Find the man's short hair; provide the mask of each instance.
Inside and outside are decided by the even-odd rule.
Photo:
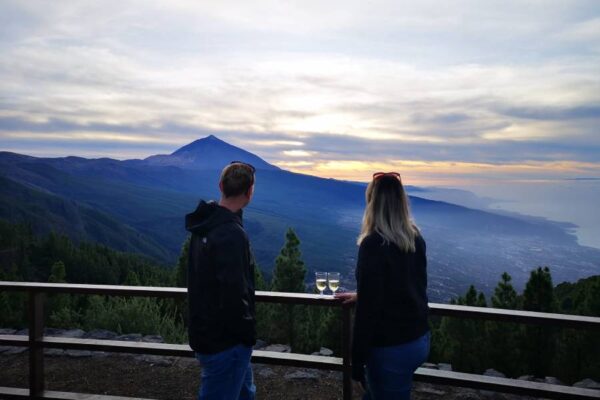
[[[254,172],[251,166],[241,163],[232,163],[224,168],[221,174],[220,180],[223,194],[226,198],[238,196],[247,193],[254,183]]]

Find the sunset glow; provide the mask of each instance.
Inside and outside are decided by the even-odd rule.
[[[596,163],[570,162],[534,162],[518,164],[495,164],[455,162],[391,160],[379,162],[365,162],[346,160],[336,161],[284,162],[277,164],[282,168],[297,172],[323,177],[332,177],[338,179],[368,182],[374,172],[385,172],[396,171],[401,173],[404,183],[415,185],[462,185],[475,182],[480,183],[487,181],[491,184],[496,179],[524,181],[533,180],[547,180],[549,171],[553,174],[553,179],[567,179],[578,176],[592,176],[600,171],[600,165]]]
[[[300,8],[265,1],[245,3],[227,1],[208,4],[184,1],[154,2],[141,6],[135,1],[76,4],[53,2],[4,1],[0,7],[4,20],[0,42],[0,150],[43,156],[87,155],[91,157],[144,158],[154,154],[169,153],[190,142],[210,134],[252,152],[281,167],[325,177],[366,181],[373,170],[401,170],[412,183],[447,182],[469,179],[555,179],[600,176],[600,8],[597,2],[571,0],[553,4],[506,1],[501,9],[484,2],[462,0],[443,7],[432,1],[409,3],[391,1],[365,2],[303,2]]]

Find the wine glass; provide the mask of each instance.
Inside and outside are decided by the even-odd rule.
[[[332,272],[328,273],[328,285],[333,294],[338,290],[340,282],[340,273],[338,272]]]
[[[327,273],[325,272],[317,272],[315,273],[316,285],[317,289],[320,291],[320,296],[323,296],[323,292],[327,286]]]

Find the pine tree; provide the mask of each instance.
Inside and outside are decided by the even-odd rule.
[[[27,303],[26,298],[23,293],[3,291],[0,294],[0,326],[5,327],[22,328],[25,324],[25,307]],[[0,267],[0,280],[13,281],[18,281],[20,280],[16,272],[17,267],[14,264],[8,272],[4,272]]]
[[[279,292],[289,292],[302,293],[306,291],[305,282],[306,269],[301,258],[300,245],[300,241],[291,227],[286,233],[286,241],[275,261],[275,266],[273,274],[272,290]]]
[[[262,270],[258,264],[255,264],[254,272],[255,286],[255,290],[260,291],[265,291],[269,290],[269,286],[264,277]]]
[[[600,316],[600,277],[597,276],[596,279],[591,278],[590,277],[591,281],[585,293],[585,299],[583,303],[583,307],[582,314],[590,316]]]
[[[179,256],[175,270],[175,285],[178,287],[187,287],[187,277],[188,261],[191,236],[188,236],[184,242]]]
[[[49,284],[50,283],[65,283],[66,281],[66,271],[65,264],[61,261],[57,261],[52,265],[51,269],[51,273],[48,279]]]
[[[141,284],[138,274],[134,271],[133,270],[129,270],[128,272],[127,270],[127,275],[125,280],[122,284],[129,286],[140,286]]]
[[[529,281],[527,282],[523,296],[523,307],[525,310],[542,312],[553,312],[555,308],[555,303],[551,273],[548,267],[538,267],[537,269],[531,272]]]
[[[316,341],[311,347],[320,347],[322,346],[331,349],[335,354],[341,354],[342,317],[342,311],[340,308],[328,307],[311,307],[311,309],[315,309],[318,313],[319,317],[315,322],[317,329],[317,336]]]
[[[564,382],[575,382],[585,377],[600,377],[600,336],[593,330],[571,329],[562,329],[557,337],[553,376],[556,376]],[[600,316],[600,275],[579,280],[575,283],[564,282],[556,286],[554,292],[557,299],[557,312],[568,314],[577,314],[591,316]]]
[[[446,361],[452,363],[459,371],[480,373],[485,367],[485,345],[486,339],[485,335],[484,322],[465,319],[444,317],[442,320],[438,334],[442,341],[442,345],[436,345],[438,351],[442,353],[442,358]],[[487,302],[483,293],[477,291],[473,285],[471,285],[464,296],[460,296],[456,299],[451,300],[451,304],[479,307],[486,307]]]
[[[256,323],[257,337],[261,339],[269,339],[270,329],[273,323],[271,319],[271,305],[263,303],[256,303]],[[265,291],[269,290],[269,285],[265,280],[261,269],[259,265],[255,264],[254,270],[255,290],[258,291]]]
[[[517,308],[517,294],[514,288],[511,283],[512,277],[506,272],[504,272],[501,277],[501,281],[497,285],[494,291],[494,294],[491,299],[492,307],[496,308],[511,309],[513,310]]]
[[[487,328],[488,344],[487,345],[490,367],[502,372],[507,375],[512,376],[516,375],[520,372],[518,360],[518,350],[516,333],[519,329],[519,325],[512,323],[489,321],[486,324]],[[492,307],[496,308],[511,309],[513,310],[517,308],[517,293],[511,283],[512,277],[505,271],[494,290],[494,294],[491,299]]]
[[[191,235],[188,235],[183,244],[175,267],[173,277],[172,279],[176,287],[180,287],[187,288],[188,263]],[[188,323],[188,302],[187,297],[182,299],[165,300],[162,302],[166,305],[166,310],[179,318],[187,327]]]
[[[273,274],[272,286],[271,290],[278,292],[291,292],[302,293],[306,290],[304,281],[306,272],[306,269],[301,258],[300,245],[300,241],[295,233],[290,227],[286,233],[286,241],[275,261],[275,266]],[[308,322],[305,319],[306,315],[304,307],[296,305],[273,305],[271,315],[271,320],[281,322],[271,324],[269,337],[273,340],[289,343],[294,351],[299,347],[306,347],[298,342],[302,341],[297,334]]]
[[[56,294],[51,296],[48,303],[49,304],[50,316],[49,314],[50,321],[49,325],[58,328],[74,328],[80,326],[79,320],[80,316],[74,308],[73,302],[71,296],[67,294]],[[50,275],[48,279],[48,283],[66,283],[66,276],[67,276],[65,264],[61,261],[57,261],[52,265]]]
[[[600,334],[591,330],[582,331],[580,330],[575,338],[579,339],[575,345],[578,350],[579,357],[576,361],[580,368],[577,375],[573,375],[571,379],[575,380],[579,377],[584,376],[593,376],[600,377],[600,363],[597,362],[600,360]],[[600,276],[589,278],[587,290],[584,290],[584,297],[582,309],[582,314],[590,316],[600,317]]]
[[[294,351],[302,353],[311,353],[320,350],[321,347],[326,347],[338,354],[341,352],[341,324],[342,318],[341,309],[334,307],[306,306],[297,306],[297,315]],[[315,295],[319,293],[318,289],[314,287],[313,292]]]
[[[556,329],[551,327],[531,326],[526,326],[520,331],[522,332],[520,349],[523,353],[524,357],[523,363],[526,367],[528,372],[540,377],[545,377],[550,370],[552,363],[556,339]],[[553,312],[555,309],[555,301],[551,274],[548,267],[539,267],[531,272],[530,277],[526,285],[523,296],[523,308],[528,311],[547,312]]]

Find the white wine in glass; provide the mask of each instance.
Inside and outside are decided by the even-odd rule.
[[[323,291],[326,289],[327,285],[327,273],[325,272],[317,272],[315,273],[316,285],[317,288],[320,292],[320,296],[323,296]]]
[[[334,273],[328,273],[328,281],[329,289],[335,294],[339,287],[340,281],[340,273],[336,272],[332,272]]]

